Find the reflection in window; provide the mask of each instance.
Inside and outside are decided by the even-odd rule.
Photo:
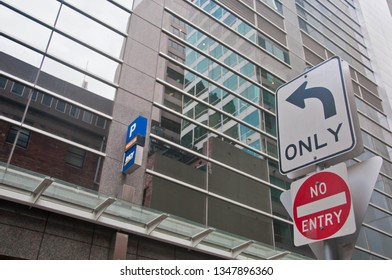
[[[245,122],[252,126],[256,128],[259,128],[260,122],[259,114],[258,111],[254,111],[254,112],[250,114],[246,117],[244,119]],[[240,126],[241,140],[246,140],[252,135],[257,132],[247,126],[241,124]]]
[[[80,108],[77,107],[73,105],[72,104],[70,110],[69,115],[72,116],[74,118],[78,119],[79,117],[80,112]]]
[[[174,80],[179,83],[183,84],[184,80],[184,75],[176,71],[171,68],[167,68],[167,74],[168,78],[170,78]]]
[[[43,94],[42,101],[41,103],[46,106],[49,107],[51,107],[53,99],[53,97],[49,95],[45,94]]]
[[[222,22],[243,36],[255,43],[258,43],[260,46],[279,59],[289,64],[289,56],[287,51],[279,46],[269,39],[261,35],[257,30],[246,23],[224,8],[220,6],[215,2],[209,0],[208,3],[203,7],[206,12],[210,14],[216,19]],[[280,13],[282,12],[282,6],[280,2],[271,0],[263,0],[265,1]],[[200,2],[207,2],[207,1],[191,1],[195,4],[201,8],[203,4]],[[263,42],[258,42],[255,34],[259,34],[263,38]]]
[[[100,116],[97,116],[96,122],[96,126],[101,128],[104,129],[106,128],[106,121],[107,123],[106,119]]]
[[[172,41],[174,40],[169,40],[169,47],[170,47],[180,52],[180,53],[184,53],[185,55],[185,47],[181,45],[176,42]]]
[[[51,0],[46,0],[34,1],[34,4],[27,4],[27,2],[22,0],[12,0],[6,2],[10,3],[11,2],[13,6],[29,14],[30,16],[38,18],[46,23],[51,25],[54,24],[58,10],[60,6],[60,2]]]
[[[231,76],[223,82],[223,85],[227,88],[233,91],[235,91],[238,87],[238,76],[234,75]]]
[[[75,11],[65,6],[63,7],[58,21],[56,27],[80,40],[87,43],[91,46],[105,52],[114,57],[119,58],[121,54],[121,50],[123,42],[123,37],[111,30]],[[90,11],[95,6],[97,1],[95,1],[93,5],[89,5]],[[115,20],[113,15],[112,21]],[[94,33],[90,31],[94,29]]]
[[[19,24],[4,24],[4,30],[11,38],[0,37],[0,44],[4,53],[39,68],[48,45],[48,52],[56,57],[55,63],[46,57],[42,70],[76,85],[82,87],[85,74],[80,72],[84,70],[92,74],[86,80],[89,86],[88,90],[113,100],[117,79],[116,72],[119,66],[118,60],[122,55],[122,49],[127,30],[130,13],[111,1],[101,0],[92,1],[69,0],[60,8],[61,1],[42,0],[29,4],[22,0],[10,0],[5,8],[0,10],[0,18],[5,22]],[[54,31],[53,37],[51,31],[57,17],[56,26],[61,32]],[[67,69],[67,62],[81,70]],[[102,20],[108,24],[101,24]],[[18,41],[24,42],[19,45]]]
[[[21,96],[23,95],[24,85],[20,84],[21,83],[14,82],[14,83],[12,87],[11,92],[17,95]]]
[[[113,1],[99,0],[94,0],[93,5],[91,1],[71,0],[67,0],[67,2],[71,3],[85,12],[92,16],[123,32],[127,32],[129,13],[120,8],[116,4],[112,4],[109,2],[116,2],[125,7],[126,9],[131,10],[133,5],[134,0],[117,0]]]
[[[276,118],[274,116],[267,113],[264,114],[265,120],[265,122],[266,132],[274,136],[276,136]]]
[[[62,100],[57,100],[55,109],[63,113],[66,111],[66,102]]]
[[[40,50],[44,50],[49,40],[50,34],[50,29],[45,27],[22,15],[17,12],[3,6],[0,10],[0,17],[2,20],[2,24],[1,22],[2,29],[1,31],[12,35],[17,38],[21,39],[25,44],[34,46]],[[28,6],[35,6],[31,4],[29,5],[27,3],[23,5],[28,7],[27,9],[32,9]],[[39,36],[34,36],[31,34],[39,34]],[[15,2],[23,2],[21,1],[12,1]],[[4,49],[8,52],[7,48]],[[12,5],[16,5],[14,2]],[[48,11],[45,8],[44,11]],[[21,9],[26,9],[25,7]],[[16,23],[18,24],[11,24]],[[44,14],[44,12],[41,13]],[[3,45],[2,48],[3,51]]]
[[[249,143],[247,142],[251,141],[250,138],[246,138],[248,139],[245,139],[249,146],[259,151],[263,150],[261,148],[260,140],[257,140],[253,142]],[[243,150],[252,155],[256,157],[262,157],[259,154],[246,148],[243,148]]]
[[[280,1],[274,0],[261,0],[278,12],[282,14],[283,14],[283,7],[282,3],[278,2]]]
[[[42,71],[50,74],[75,85],[81,87],[83,87],[96,94],[108,99],[113,100],[115,93],[115,87],[83,73],[75,70],[63,64],[51,59],[46,57],[42,67]],[[84,69],[87,65],[82,65]]]
[[[38,97],[38,91],[36,90],[31,90],[30,94],[31,96],[31,101],[37,101]]]
[[[288,52],[284,50],[279,46],[274,43],[268,39],[263,35],[259,34],[258,39],[258,43],[262,48],[266,50],[270,53],[274,55],[274,56],[287,63],[288,64],[290,64],[289,56]]]
[[[16,145],[23,148],[27,148],[29,142],[30,136],[30,131],[17,127],[19,126],[12,125],[9,130],[6,140],[6,142],[13,144],[14,142],[18,131],[20,131],[18,139]]]
[[[273,112],[275,112],[275,96],[269,92],[265,90],[263,90],[263,103],[265,108]]]
[[[181,139],[181,145],[182,145],[189,148],[190,147],[192,147],[193,131],[194,130],[190,130],[189,132],[184,135]]]
[[[228,129],[229,130],[224,131],[224,134],[234,139],[238,139],[239,137],[238,125],[235,125]]]
[[[86,152],[86,151],[76,147],[70,146],[69,146],[67,150],[67,153],[65,161],[66,163],[75,167],[82,168],[85,160]]]
[[[115,82],[115,73],[118,67],[118,63],[80,44],[69,39],[64,36],[54,33],[49,47],[48,52],[52,55],[79,68],[79,69],[86,70],[91,73],[106,80],[111,82]]]
[[[272,156],[276,158],[278,158],[277,146],[276,143],[270,142],[272,141],[267,141],[267,153]]]
[[[7,79],[5,77],[1,76],[0,77],[0,88],[5,88],[7,83]]]
[[[258,68],[261,77],[262,83],[264,86],[273,91],[275,91],[278,87],[284,83],[284,82],[270,73],[265,70],[261,68]]]
[[[82,121],[83,121],[90,124],[92,123],[93,115],[91,112],[85,111],[83,112]]]

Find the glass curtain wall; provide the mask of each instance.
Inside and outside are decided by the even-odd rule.
[[[289,52],[254,25],[236,14],[219,2],[206,0],[188,1],[175,0],[167,4],[164,20],[160,59],[166,74],[157,81],[162,87],[163,97],[161,102],[155,102],[154,106],[161,114],[160,122],[153,124],[151,132],[150,165],[146,177],[145,204],[210,226],[214,226],[264,242],[308,254],[307,248],[295,248],[292,243],[292,223],[278,200],[282,191],[289,188],[290,181],[280,175],[277,166],[274,91],[284,82],[273,70],[250,59],[252,53],[261,49],[283,63],[290,65]],[[285,10],[279,1],[262,1],[281,15],[285,16],[284,11],[298,13],[293,18],[299,21],[290,24],[299,26],[306,55],[311,53],[321,61],[334,55],[339,55],[351,65],[351,76],[357,104],[366,151],[349,165],[374,155],[383,156],[384,163],[353,258],[389,258],[391,251],[388,244],[391,237],[391,132],[382,109],[382,102],[379,98],[361,28],[355,15],[355,6],[335,1],[296,1],[296,11]],[[217,221],[218,213],[231,218]],[[270,39],[270,43],[261,43],[260,36]],[[304,65],[315,65],[305,57]],[[264,226],[264,233],[253,229]],[[372,244],[373,237],[378,240]],[[171,203],[162,203],[166,199]]]
[[[240,49],[250,52],[256,48],[263,48],[257,42],[259,31],[214,1],[170,1],[164,15],[163,33],[161,40],[160,60],[165,70],[164,78],[156,80],[162,86],[163,96],[162,101],[153,103],[161,115],[160,122],[152,125],[144,204],[203,224],[276,246],[280,245],[295,250],[292,246],[290,221],[283,208],[279,206],[279,194],[290,185],[279,173],[277,167],[275,108],[274,91],[285,81],[248,58]],[[284,63],[289,63],[288,54],[280,56],[268,49],[262,49]]]
[[[307,34],[312,41],[308,40],[304,41],[307,49],[320,58],[323,54],[339,55],[350,64],[350,71],[360,123],[362,136],[365,148],[364,153],[348,163],[352,164],[362,161],[374,156],[379,156],[383,157],[383,163],[360,234],[354,255],[354,259],[376,259],[385,257],[392,258],[392,250],[391,242],[392,234],[392,176],[392,143],[392,134],[385,114],[383,110],[383,101],[379,96],[379,89],[376,83],[362,32],[357,16],[357,11],[353,3],[346,1],[327,1],[297,0],[296,5],[298,16],[299,26],[302,32]]]
[[[69,0],[65,1],[45,0],[31,1],[14,0],[1,2],[0,15],[1,36],[0,41],[1,60],[0,73],[1,109],[0,122],[2,134],[1,149],[1,164],[22,167],[97,190],[102,162],[105,155],[105,144],[111,120],[112,106],[122,61],[123,46],[127,35],[128,24],[133,1],[83,1]]]

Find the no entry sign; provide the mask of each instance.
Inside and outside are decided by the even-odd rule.
[[[291,184],[294,227],[294,242],[296,246],[299,246],[326,239],[333,238],[353,233],[356,229],[350,190],[348,186],[347,171],[346,165],[343,163],[314,174]]]

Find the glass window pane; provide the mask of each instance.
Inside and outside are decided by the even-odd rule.
[[[49,38],[51,31],[47,28],[3,6],[0,10],[0,23],[2,31],[10,35],[15,38],[35,47],[43,51],[44,51],[48,43]],[[25,6],[35,6],[30,4]],[[10,24],[12,23],[18,23],[16,24]]]
[[[43,56],[40,54],[25,47],[6,38],[2,36],[0,38],[0,43],[1,49],[3,53],[0,53],[0,57],[3,56],[10,55],[8,56],[14,57],[24,62],[32,65],[38,68],[42,60]],[[30,77],[26,77],[25,79],[29,81],[34,81],[34,78]]]
[[[48,107],[51,107],[53,99],[53,97],[49,95],[45,94],[43,94],[42,99],[42,104]]]
[[[119,8],[112,4],[108,1],[102,0],[94,0],[94,5],[91,5],[91,0],[67,0],[66,2],[70,3],[75,6],[79,8],[83,11],[113,27],[123,32],[127,31],[128,22],[130,14],[125,11]],[[118,0],[115,2],[119,2],[130,10],[133,2],[134,1]]]
[[[386,236],[371,229],[365,228],[367,239],[373,241],[369,243],[369,249],[374,252],[378,254],[382,255],[388,258],[392,258],[392,243],[390,237]]]
[[[88,18],[67,7],[63,7],[58,21],[56,27],[68,34],[94,47],[115,57],[119,58],[121,54],[121,50],[123,45],[124,37]],[[96,5],[90,5],[91,7]],[[115,18],[113,15],[113,19]]]
[[[265,120],[265,124],[266,128],[265,127],[266,132],[274,136],[276,136],[276,118],[274,116],[267,113],[264,113]]]
[[[55,21],[60,5],[60,1],[46,0],[37,0],[33,1],[17,0],[6,0],[3,2],[6,2],[14,7],[18,8],[19,10],[23,11],[32,16],[35,17],[48,24],[53,25]],[[2,27],[5,25],[1,25]]]
[[[82,168],[84,163],[86,152],[86,151],[76,147],[70,146],[69,148],[68,146],[67,154],[65,160],[66,163],[75,167]]]
[[[100,116],[97,116],[96,122],[96,126],[104,129],[106,128],[106,121],[107,123],[106,119]]]
[[[23,148],[27,148],[30,136],[30,131],[26,130],[27,129],[22,129],[14,125],[11,126],[6,139],[6,142],[13,144],[14,142],[18,131],[20,131],[18,140],[17,141],[16,145]]]
[[[14,82],[13,86],[12,87],[11,92],[17,95],[22,96],[23,94],[24,89],[24,85],[20,84],[21,83]]]
[[[7,78],[6,78],[2,76],[0,76],[0,88],[3,88],[3,90],[6,86],[7,82]]]
[[[77,119],[79,118],[80,110],[81,109],[73,105],[71,105],[71,109],[70,110],[69,115]]]
[[[64,113],[66,109],[66,102],[65,102],[61,100],[57,100],[56,104],[56,108],[55,106],[56,110],[57,110]]]
[[[52,38],[48,53],[53,55],[71,64],[94,74],[107,80],[111,82],[115,82],[115,74],[118,68],[118,63],[115,62],[63,36],[55,33]]]
[[[227,79],[223,82],[223,85],[230,90],[235,91],[238,87],[238,76],[233,74],[234,75],[232,75]]]
[[[115,88],[84,74],[80,72],[70,68],[60,63],[46,57],[43,65],[42,70],[61,79],[71,83],[77,86],[82,87],[96,94],[111,100],[115,99],[114,98],[115,92]]]
[[[91,112],[85,111],[83,113],[82,121],[83,121],[90,124],[91,122],[92,124],[93,114]]]
[[[36,90],[31,90],[30,95],[31,93],[31,101],[37,101],[38,97],[38,91]]]

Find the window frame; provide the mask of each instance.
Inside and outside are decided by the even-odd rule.
[[[86,159],[86,150],[73,146],[68,146],[66,155],[65,159],[65,163],[73,167],[82,169],[84,166]]]
[[[20,131],[18,139],[15,145],[21,148],[27,149],[30,141],[31,135],[31,131],[18,127],[20,126],[14,125],[10,125],[6,139],[6,142],[10,144],[13,144],[18,133],[18,131]],[[20,137],[23,136],[22,138]]]

